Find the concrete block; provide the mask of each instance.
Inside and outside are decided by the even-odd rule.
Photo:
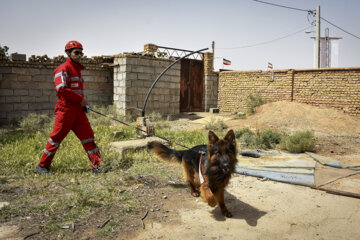
[[[125,61],[124,64],[129,65],[127,64],[132,65],[138,65],[138,60],[140,59],[136,58],[127,57],[126,59],[125,57]]]
[[[138,79],[143,80],[148,80],[153,79],[151,77],[152,75],[148,73],[138,73],[137,76],[138,74]]]
[[[28,105],[28,109],[31,110],[47,110],[51,108],[50,104],[48,103],[29,103]]]
[[[0,89],[0,96],[13,96],[14,94],[14,90],[10,89]]]
[[[49,101],[49,96],[36,96],[35,99],[36,104],[37,103],[44,102],[48,103]]]
[[[51,82],[43,82],[45,83],[40,82],[39,84],[38,82],[39,89],[48,90],[50,90],[54,88],[54,84]]]
[[[17,111],[28,110],[29,108],[28,109],[28,104],[26,103],[21,104],[17,103],[15,104],[14,105],[14,110]]]
[[[46,75],[33,75],[31,81],[34,82],[44,82],[49,81],[49,82],[53,81],[53,76],[50,77]]]
[[[19,75],[15,74],[3,74],[3,80],[7,80],[13,82],[13,81],[17,81],[17,76]]]
[[[4,96],[0,96],[0,103],[6,103],[6,97]]]
[[[16,74],[25,75],[26,73],[26,68],[17,67],[13,67],[12,69],[12,73]]]
[[[134,72],[135,70],[133,69],[135,65],[131,65],[127,64],[128,65],[121,65],[118,67],[117,68],[118,72]]]
[[[44,90],[40,91],[42,92],[42,95],[47,96],[52,96],[56,97],[56,89],[55,91],[54,87],[53,85],[52,90]],[[38,90],[29,89],[29,95],[32,96],[38,96],[40,95],[37,95],[41,93],[35,94],[36,90],[37,92]]]
[[[144,74],[145,73],[149,73],[154,74],[155,72],[155,68],[152,66],[144,66],[143,69]]]
[[[29,83],[32,79],[33,78],[29,75],[18,75],[17,80],[22,82],[29,81]]]
[[[138,79],[138,74],[136,73],[124,73],[124,76],[126,80],[134,80]]]
[[[118,64],[119,65],[123,65],[125,62],[125,58],[122,58],[118,57],[114,59],[114,64],[117,65]]]
[[[14,110],[14,104],[10,104],[6,103],[4,104],[0,104],[0,112],[10,112]]]
[[[7,113],[7,119],[11,121],[14,121],[18,122],[24,115],[25,117],[25,113],[24,113],[21,111],[14,111],[16,112],[11,112]]]
[[[40,69],[36,68],[26,68],[25,71],[25,75],[39,75],[40,73]]]
[[[216,114],[214,113],[218,113],[221,111],[217,108],[210,108],[209,111],[211,113]]]
[[[133,65],[132,67],[132,71],[130,72],[137,73],[143,73],[144,71],[144,67],[142,66],[137,65]]]
[[[9,80],[1,80],[0,83],[0,89],[7,89],[11,88],[11,81]]]
[[[20,101],[22,103],[34,103],[35,101],[35,97],[33,96],[21,96]]]
[[[21,101],[20,96],[6,96],[6,103],[20,103]]]
[[[10,60],[15,61],[26,61],[26,54],[11,53],[10,56]]]
[[[142,87],[143,85],[143,81],[139,80],[132,80],[131,83],[131,87]]]
[[[106,78],[103,76],[94,76],[94,81],[97,82],[106,82]]]
[[[0,66],[0,73],[12,73],[12,67],[10,67]]]
[[[88,82],[95,82],[94,76],[92,76],[86,75],[88,76],[83,76],[83,78],[86,84],[87,81]]]
[[[49,69],[47,68],[44,68],[40,69],[40,74],[43,75],[49,76],[53,77],[54,69],[50,68]]]

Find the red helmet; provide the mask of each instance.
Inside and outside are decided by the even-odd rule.
[[[65,51],[68,51],[75,48],[83,49],[83,48],[82,44],[77,41],[70,41],[66,44],[65,49]]]

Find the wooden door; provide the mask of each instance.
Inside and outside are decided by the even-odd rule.
[[[182,59],[181,62],[181,76],[180,99],[180,112],[198,112],[202,111],[203,92],[204,82],[204,66],[203,61],[190,59]]]

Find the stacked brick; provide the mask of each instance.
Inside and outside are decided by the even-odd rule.
[[[294,101],[319,106],[331,107],[342,110],[349,114],[360,117],[360,68],[334,68],[332,69],[314,69],[292,70],[256,71],[228,71],[220,72],[219,81],[219,88],[218,107],[223,111],[245,110],[247,101],[249,94],[260,93],[261,96],[269,101],[277,101],[281,100]]]
[[[23,61],[4,59],[0,61],[0,124],[5,124],[25,116],[29,113],[36,113],[53,114],[54,107],[57,99],[53,84],[53,71],[61,63],[43,56],[44,57],[35,58],[30,61]],[[113,93],[112,82],[112,68],[107,66],[103,66],[99,64],[84,64],[87,69],[82,72],[85,83],[85,94],[90,104],[103,105],[112,104],[112,97]]]
[[[135,117],[141,115],[141,111],[144,103],[145,98],[151,86],[161,72],[165,70],[173,61],[151,57],[128,54],[123,54],[115,57],[114,64],[114,104],[116,105],[117,111],[123,114],[129,114]],[[146,115],[154,112],[162,114],[164,116],[175,116],[179,114],[180,104],[180,64],[176,64],[162,76],[153,89],[148,100],[145,111]]]

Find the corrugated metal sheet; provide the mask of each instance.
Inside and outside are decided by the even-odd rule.
[[[311,157],[306,154],[291,154],[272,151],[267,152],[254,150],[254,155],[259,154],[260,157],[256,158],[242,156],[243,152],[238,155],[238,163],[234,172],[245,175],[267,178],[271,180],[306,186],[314,186],[314,171],[316,163]],[[245,151],[245,155],[252,155],[250,151]]]
[[[333,167],[338,168],[345,168],[353,170],[360,170],[360,165],[349,165],[338,161],[332,158],[321,156],[314,153],[306,152],[306,154],[313,158],[316,161],[324,165]]]

